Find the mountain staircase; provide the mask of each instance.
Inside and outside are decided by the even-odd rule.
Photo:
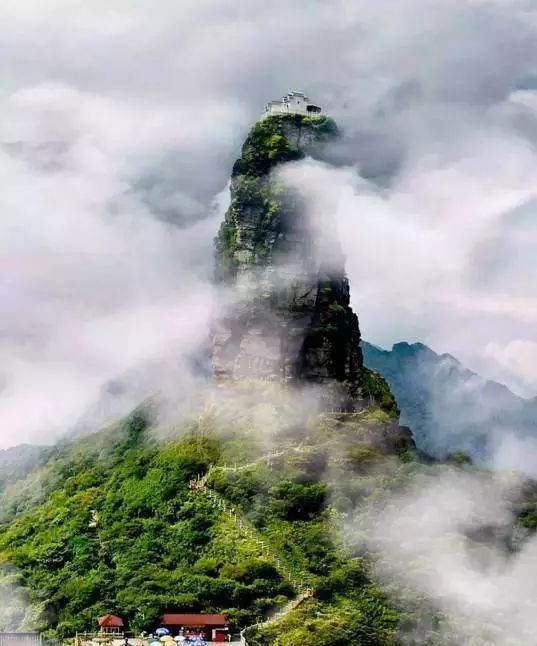
[[[305,585],[303,579],[298,579],[274,552],[270,548],[251,524],[247,521],[221,496],[208,486],[208,482],[211,475],[216,469],[233,470],[238,470],[244,467],[218,467],[211,465],[205,474],[190,481],[189,488],[194,492],[202,493],[207,496],[218,510],[226,514],[231,518],[238,529],[256,543],[262,553],[266,557],[291,585],[296,592],[296,596],[278,610],[265,621],[244,628],[241,632],[241,642],[242,646],[248,646],[244,634],[250,629],[263,627],[282,618],[294,610],[304,601],[313,596],[313,590]]]
[[[240,633],[240,640],[241,646],[248,646],[248,643],[245,637],[246,632],[252,629],[259,629],[269,625],[281,619],[294,610],[304,601],[309,598],[312,597],[313,593],[311,589],[305,589],[283,606],[266,620],[246,627]]]

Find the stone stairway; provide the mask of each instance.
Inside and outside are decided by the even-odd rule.
[[[305,585],[302,579],[298,579],[282,561],[278,555],[274,553],[252,525],[242,517],[237,512],[225,499],[208,486],[209,479],[213,471],[220,468],[226,470],[237,470],[242,467],[218,467],[211,465],[207,472],[202,476],[190,481],[189,486],[192,491],[202,493],[208,497],[217,509],[226,514],[231,518],[239,530],[245,534],[257,544],[263,554],[287,580],[296,592],[296,596],[278,610],[265,621],[244,628],[241,632],[241,642],[242,646],[248,646],[244,635],[249,629],[260,628],[280,619],[295,609],[305,600],[313,596],[313,590]]]
[[[304,590],[282,607],[275,613],[266,620],[246,627],[240,633],[240,642],[242,646],[249,646],[245,636],[246,632],[252,629],[265,627],[281,619],[294,610],[304,601],[309,598],[312,597],[313,593],[311,589],[304,589]]]
[[[295,591],[299,594],[306,589],[302,580],[299,580],[282,561],[278,555],[274,553],[251,524],[242,517],[226,500],[207,485],[209,479],[212,472],[220,467],[211,466],[205,474],[190,482],[189,486],[192,491],[196,491],[204,493],[211,501],[217,509],[228,515],[239,529],[257,544],[264,556],[269,560],[291,585]],[[234,470],[230,467],[222,467],[227,470]]]

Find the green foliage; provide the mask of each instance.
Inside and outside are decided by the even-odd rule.
[[[242,175],[257,177],[267,174],[276,164],[304,158],[304,148],[314,148],[339,135],[335,121],[323,116],[315,117],[308,117],[296,114],[274,116],[261,120],[253,126],[244,143],[241,156],[234,165],[232,176]]]
[[[301,159],[307,154],[315,154],[320,151],[326,142],[337,136],[337,127],[334,121],[324,116],[313,117],[292,114],[270,117],[258,122],[251,129],[242,148],[241,155],[233,167],[231,190],[231,203],[215,240],[216,260],[216,280],[223,281],[233,276],[240,263],[263,265],[267,261],[275,239],[282,229],[282,222],[285,212],[293,208],[294,198],[278,180],[270,175],[270,171],[279,164]],[[247,223],[241,231],[238,222]]]
[[[395,399],[386,381],[377,373],[364,367],[362,374],[362,386],[363,396],[372,398],[376,403],[394,419],[399,418],[399,410]]]
[[[374,587],[365,586],[356,591],[353,581],[347,582],[343,581],[339,591],[329,602],[309,601],[296,611],[279,622],[263,629],[252,631],[247,635],[249,644],[253,646],[295,646],[299,644],[307,646],[388,646],[394,643],[393,632],[397,622],[397,613],[387,607],[384,599]]]
[[[266,119],[255,124],[251,130],[243,146],[241,157],[236,162],[233,169],[232,176],[243,175],[256,177],[266,175],[272,167],[279,163],[301,159],[304,155],[301,151],[292,148],[282,129],[282,122],[274,119]]]
[[[537,532],[537,501],[534,500],[523,503],[522,508],[520,511],[518,516],[521,527],[528,531],[532,533]]]
[[[374,447],[370,445],[362,445],[358,446],[353,446],[348,448],[347,456],[354,469],[361,471],[368,471],[378,463],[382,458],[381,453]]]
[[[400,615],[409,626],[418,611],[412,607],[396,612],[371,578],[368,561],[354,559],[333,539],[339,511],[367,510],[402,486],[416,465],[377,451],[370,438],[394,424],[387,412],[374,407],[336,421],[313,419],[303,431],[304,442],[267,457],[249,430],[250,415],[268,411],[278,392],[273,385],[263,384],[256,393],[256,403],[239,417],[230,405],[228,427],[226,408],[219,410],[218,423],[226,439],[216,440],[211,433],[211,416],[185,428],[177,438],[156,445],[143,418],[135,414],[113,429],[59,449],[44,467],[42,479],[48,494],[6,523],[0,532],[0,556],[10,567],[0,574],[0,589],[13,589],[14,606],[5,615],[5,626],[47,627],[47,636],[65,638],[77,631],[93,630],[98,615],[111,611],[126,617],[129,629],[153,628],[164,610],[226,612],[233,630],[260,621],[295,593],[250,535],[239,529],[228,515],[220,513],[207,496],[189,490],[189,481],[213,465],[237,463],[238,468],[213,468],[210,484],[281,559],[293,576],[314,589],[316,595],[282,620],[250,635],[252,644],[393,644]],[[290,434],[283,428],[286,443]]]
[[[218,261],[217,265],[219,274],[215,278],[220,279],[228,275],[233,273],[237,265],[237,261],[235,257],[235,252],[237,248],[238,240],[238,234],[231,217],[231,214],[225,216],[225,218],[221,225],[217,236],[215,239],[215,254]]]
[[[91,449],[86,453],[77,446],[54,464],[52,480],[58,485],[42,504],[15,518],[0,534],[1,560],[14,566],[19,574],[17,591],[26,596],[13,610],[4,626],[12,628],[23,624],[25,608],[42,606],[47,621],[55,630],[48,635],[65,638],[77,631],[94,630],[96,617],[106,612],[115,612],[127,618],[131,629],[154,625],[165,608],[208,612],[226,609],[250,623],[264,617],[267,602],[292,592],[271,564],[259,558],[259,548],[237,533],[235,527],[222,522],[211,503],[205,497],[189,492],[188,482],[219,459],[219,444],[212,437],[189,435],[157,447],[143,436],[146,426],[136,414],[115,431],[122,437],[118,443],[110,433],[109,449],[97,465]],[[8,574],[0,578],[0,585],[10,586]],[[100,438],[95,437],[95,450]]]
[[[235,415],[235,434],[218,441],[211,435],[209,419],[184,430],[182,436],[157,445],[148,431],[147,416],[138,411],[115,428],[60,449],[45,466],[43,476],[48,494],[6,524],[0,534],[0,558],[16,568],[21,601],[12,611],[9,625],[21,625],[25,621],[48,628],[47,636],[65,638],[77,631],[93,630],[96,616],[112,611],[125,617],[131,630],[154,626],[163,610],[227,612],[232,629],[257,622],[295,593],[251,537],[240,532],[229,517],[218,512],[206,496],[189,491],[188,482],[224,457],[226,462],[254,460],[250,468],[213,471],[211,486],[245,517],[296,577],[318,590],[318,600],[310,603],[324,618],[308,617],[322,632],[341,613],[345,623],[354,622],[354,630],[388,637],[392,628],[386,617],[392,613],[360,563],[351,562],[332,541],[333,518],[326,505],[331,493],[322,475],[329,467],[326,450],[314,447],[284,454],[268,463],[255,460],[256,442],[236,435],[241,427]],[[302,634],[303,625],[289,628],[290,634]],[[256,406],[268,406],[260,400]],[[341,437],[350,437],[348,429]]]
[[[278,518],[282,518],[286,520],[307,520],[312,518],[323,509],[326,496],[326,485],[323,483],[302,484],[289,481],[281,481],[269,490],[269,513]]]

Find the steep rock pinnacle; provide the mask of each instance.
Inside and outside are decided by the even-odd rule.
[[[289,114],[267,117],[253,126],[244,143],[241,156],[234,165],[231,183],[231,203],[216,239],[216,278],[224,292],[231,287],[232,304],[220,311],[213,326],[213,365],[215,377],[220,380],[265,379],[297,384],[319,384],[327,405],[353,410],[362,407],[371,396],[382,399],[384,407],[397,409],[384,381],[363,367],[358,319],[350,306],[349,284],[345,274],[343,255],[333,235],[334,225],[331,213],[313,220],[303,198],[281,179],[283,165],[309,156],[319,158],[327,144],[339,135],[335,121],[326,117]]]

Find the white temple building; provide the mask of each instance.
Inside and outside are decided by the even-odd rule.
[[[290,91],[280,100],[273,100],[268,103],[262,116],[262,118],[273,115],[294,113],[314,116],[322,113],[321,107],[311,103],[309,99],[304,93],[295,91]]]

